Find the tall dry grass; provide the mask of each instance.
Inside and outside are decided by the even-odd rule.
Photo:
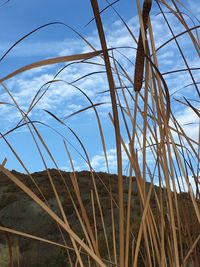
[[[199,25],[189,27],[180,7],[190,14],[188,10],[184,8],[184,2],[173,0],[169,3],[163,0],[155,2],[173,37],[158,48],[155,47],[154,30],[151,23],[151,0],[144,0],[143,6],[136,0],[139,22],[138,28],[140,29],[139,38],[135,37],[131,29],[117,12],[112,4],[107,1],[109,7],[120,19],[135,42],[136,51],[129,57],[134,67],[131,76],[116,58],[115,50],[120,52],[120,48],[109,49],[97,0],[90,0],[101,46],[100,50],[95,49],[83,36],[76,32],[88,46],[92,52],[47,59],[32,63],[17,70],[0,79],[2,88],[6,91],[22,118],[15,128],[1,135],[18,161],[35,185],[38,193],[36,194],[5,167],[6,159],[0,166],[0,170],[18,187],[36,203],[55,221],[63,239],[62,244],[0,225],[0,230],[6,233],[10,255],[10,266],[14,266],[9,237],[13,234],[47,243],[53,246],[58,246],[67,252],[66,256],[70,266],[118,266],[123,267],[134,266],[168,266],[172,267],[187,266],[199,266],[199,246],[200,232],[192,234],[191,220],[196,223],[197,229],[200,221],[199,206],[200,197],[199,190],[199,155],[200,149],[199,142],[189,137],[177,120],[171,109],[171,96],[165,78],[168,73],[161,73],[157,55],[165,47],[170,43],[177,47],[185,66],[184,72],[189,73],[194,89],[199,97],[198,85],[181,48],[178,37],[183,36],[192,42],[192,48],[199,55],[199,42],[198,31]],[[89,156],[84,145],[73,130],[69,129],[79,143],[84,153],[83,157],[89,168],[93,189],[90,196],[93,216],[93,221],[89,216],[79,187],[79,183],[67,140],[63,136],[63,145],[70,162],[72,171],[70,177],[73,190],[72,195],[56,161],[37,127],[39,122],[31,121],[29,115],[43,95],[39,90],[26,113],[20,107],[6,84],[9,79],[23,72],[39,67],[62,62],[87,62],[99,56],[105,67],[106,77],[108,82],[112,111],[109,115],[110,121],[114,128],[117,159],[117,177],[118,197],[115,199],[111,180],[109,186],[105,185],[110,201],[110,209],[109,226],[104,217],[104,210],[100,193]],[[51,208],[40,187],[36,182],[15,150],[8,142],[7,136],[21,126],[28,128],[45,167],[61,216],[57,215]],[[54,181],[43,156],[42,149],[48,154],[59,174],[67,195],[84,235],[84,239],[75,232],[70,224]],[[77,88],[91,104],[87,107],[71,115],[75,115],[88,109],[92,109],[96,117],[107,168],[109,171],[109,165],[103,127],[97,107],[103,103],[94,103],[81,89]],[[136,179],[141,216],[135,232],[134,228],[135,220],[133,197],[133,179]],[[171,27],[166,15],[166,9],[175,16],[179,24],[183,26],[185,30],[176,35]],[[128,159],[128,196],[125,200],[124,191],[125,181],[123,177],[123,152]],[[183,107],[187,106],[199,117],[199,110],[186,98],[185,101],[180,103]],[[66,123],[50,111],[46,112],[63,125],[67,127]],[[17,41],[1,59],[23,40],[34,31]],[[49,81],[47,89],[54,83],[59,82],[57,73],[53,81]],[[98,230],[97,213],[100,214],[102,229]],[[128,143],[120,132],[123,128],[128,137]],[[183,183],[187,193],[179,195]],[[187,213],[188,205],[193,218],[189,218]],[[150,187],[145,186],[148,179],[151,183]],[[126,80],[130,83],[132,87],[126,87]],[[171,73],[180,72],[184,70],[172,70]],[[158,189],[154,184],[158,180]],[[99,249],[104,246],[104,253]],[[192,176],[193,186],[191,184],[190,176]],[[114,216],[116,210],[119,217]],[[110,226],[112,231],[107,233]]]

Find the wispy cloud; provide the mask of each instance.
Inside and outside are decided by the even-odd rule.
[[[77,89],[73,85],[84,91],[91,99],[93,103],[104,102],[110,102],[109,94],[98,94],[102,91],[108,90],[107,80],[103,66],[97,64],[103,64],[102,58],[98,57],[89,61],[96,64],[77,63],[70,65],[58,75],[57,79],[62,80],[51,85],[46,93],[39,102],[31,114],[32,118],[38,119],[45,122],[51,119],[50,116],[45,115],[42,109],[47,109],[59,117],[63,117],[80,109],[90,105],[86,97]],[[83,40],[76,38],[73,38],[60,41],[26,41],[16,47],[8,57],[14,61],[17,57],[18,63],[23,58],[27,59],[29,63],[39,58],[68,55],[81,52],[91,51],[91,48],[85,44]],[[191,78],[188,73],[181,72],[164,76],[171,94],[175,93],[171,98],[171,106],[175,116],[186,132],[192,139],[197,140],[199,130],[197,117],[190,108],[186,108],[178,102],[174,101],[173,96],[183,100],[183,96],[195,98],[196,94],[193,85],[184,89],[180,89],[192,82]],[[65,64],[58,64],[54,66],[50,66],[32,70],[19,75],[6,82],[6,84],[23,111],[27,110],[33,98],[39,89],[46,83],[52,80],[57,72]],[[160,71],[165,72],[186,67],[174,42],[174,40],[158,52],[158,62]],[[135,41],[131,38],[123,24],[120,20],[116,20],[112,25],[105,26],[109,47],[123,47],[130,46],[134,48],[136,47]],[[170,32],[161,15],[152,15],[151,18],[155,41],[156,48],[172,37]],[[114,55],[126,69],[131,79],[133,79],[135,53],[135,49],[122,48],[117,51],[114,50]],[[19,121],[20,114],[15,112],[17,110],[6,105],[1,105],[0,109],[6,116],[1,119],[1,131]],[[178,39],[178,40],[187,56],[190,67],[195,67],[199,66],[197,60],[193,58],[193,49],[190,49],[192,43],[184,36]],[[95,150],[91,157],[91,162],[93,167],[98,170],[105,170],[106,166],[103,152],[98,152]],[[116,170],[116,151],[113,146],[108,149],[108,159],[110,167],[112,171]],[[185,30],[171,14],[167,14],[171,26],[175,34]],[[136,37],[138,37],[139,29],[137,15],[127,22]],[[86,37],[96,49],[100,48],[97,32],[94,31]],[[108,113],[111,109],[110,103],[99,107],[98,108],[100,116],[107,120]],[[0,88],[1,97],[0,101],[12,102],[9,96]],[[0,53],[2,54],[11,45],[8,43],[3,43]],[[130,86],[130,82],[124,77],[124,83]],[[92,112],[87,111],[86,119],[88,119]],[[126,156],[123,151],[124,165],[126,165]],[[70,85],[73,81],[80,79],[80,80]],[[193,71],[194,76],[198,79],[197,75]],[[150,154],[148,154],[148,159],[151,160]],[[155,9],[153,14],[158,13]],[[48,87],[46,85],[42,92]],[[116,85],[119,85],[116,78]],[[77,119],[77,129],[79,126]],[[95,142],[95,136],[92,142]],[[86,76],[84,79],[79,78]],[[110,138],[114,139],[110,134]]]

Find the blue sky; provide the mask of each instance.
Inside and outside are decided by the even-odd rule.
[[[66,1],[62,0],[40,1],[12,0],[0,8],[0,55],[4,54],[11,45],[25,34],[46,23],[58,21],[73,27],[85,37],[98,49],[100,48],[94,21],[85,28],[86,23],[92,18],[92,10],[89,1]],[[0,63],[1,77],[22,66],[42,59],[91,51],[79,37],[66,27],[59,25],[52,25],[31,35],[8,54]],[[69,83],[91,72],[102,72],[88,77],[73,84],[84,90],[94,103],[103,102],[108,103],[97,108],[103,125],[108,153],[111,173],[116,171],[116,155],[113,128],[108,116],[110,110],[109,95],[98,93],[108,89],[106,78],[103,67],[89,64],[73,64],[60,74],[59,78]],[[33,120],[38,120],[54,127],[61,134],[76,147],[79,152],[83,153],[82,149],[69,130],[57,122],[42,109],[46,109],[54,113],[57,117],[62,118],[80,109],[90,105],[88,101],[77,89],[63,82],[53,84],[29,116]],[[66,64],[57,64],[55,65],[32,70],[19,75],[5,82],[23,111],[26,111],[36,93],[43,84],[53,79],[56,72]],[[65,120],[66,124],[76,132],[84,144],[90,157],[92,165],[96,170],[106,171],[105,163],[96,119],[93,110],[89,110]],[[182,72],[165,76],[171,94],[180,89],[175,95],[171,98],[172,108],[178,120],[187,132],[196,141],[198,137],[198,117],[188,108],[175,102],[173,98],[183,99],[183,97],[197,99],[197,95],[193,86],[189,86],[184,89],[181,89],[191,83],[191,79],[187,73]],[[25,164],[30,172],[45,169],[28,129],[23,127],[6,137]],[[119,46],[129,46],[136,47],[135,42],[131,39],[122,23],[110,8],[101,16],[104,22],[107,39],[110,47]],[[47,127],[37,125],[39,130],[61,169],[70,170],[70,165],[63,144],[62,138]],[[161,72],[184,68],[184,63],[174,43],[171,43],[157,53]],[[123,0],[114,5],[128,24],[136,36],[138,36],[139,27],[135,2],[130,0]],[[158,13],[158,8],[154,2],[151,17],[157,47],[169,39],[171,35],[163,19]],[[14,107],[7,105],[0,105],[0,117],[1,123],[0,132],[3,133],[15,126],[21,117]],[[199,67],[199,60],[188,37],[183,36],[178,39],[191,67]],[[0,138],[0,162],[6,157],[8,161],[6,165],[9,169],[23,170],[19,163],[4,141]],[[73,148],[69,146],[77,170],[88,169],[84,162]],[[122,56],[116,52],[116,56],[132,76],[134,67]],[[169,13],[168,18],[173,29],[176,34],[184,30]],[[194,1],[184,1],[187,7],[191,9],[198,18],[200,9],[194,6]],[[1,86],[0,91],[0,101],[12,102],[8,95]],[[125,55],[134,61],[135,53],[133,49],[121,49]],[[48,167],[53,167],[52,162],[43,150]],[[199,75],[197,71],[192,71],[197,83],[199,81]],[[101,9],[106,6],[106,1],[99,1]],[[122,133],[126,142],[128,140],[122,127]],[[186,17],[188,24],[192,27],[193,23]],[[98,59],[93,59],[93,62],[103,63]],[[124,170],[126,167],[126,157],[124,157]]]

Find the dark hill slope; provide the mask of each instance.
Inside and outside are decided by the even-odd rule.
[[[34,202],[2,173],[0,173],[0,222],[3,226],[44,238],[56,242],[63,244],[61,232],[55,222]],[[10,234],[8,236],[13,248],[13,256],[15,260],[19,259],[20,263],[20,267],[30,266],[31,267],[66,267],[65,258],[60,248],[51,245]],[[84,237],[84,235],[70,199],[69,192],[73,198],[79,210],[79,206],[69,174],[69,173],[61,171],[65,184],[57,170],[51,169],[50,173],[64,208],[65,213],[73,230],[78,233],[80,237]],[[86,171],[76,172],[77,179],[79,186],[81,196],[91,224],[94,231],[94,221],[91,197],[91,192],[93,192],[99,244],[101,254],[106,256],[106,249],[105,240],[103,232],[103,226],[94,191],[94,188],[90,173]],[[112,237],[110,199],[108,191],[110,184],[112,189],[113,201],[117,203],[117,176],[104,173],[94,173],[95,180],[99,195],[110,248],[112,248]],[[35,194],[41,198],[45,197],[50,207],[62,218],[46,171],[32,173],[33,182],[27,175],[12,171],[12,173],[31,189]],[[187,193],[178,194],[178,199],[182,218],[182,222],[189,230],[193,240],[197,237],[199,231],[192,206]],[[131,229],[134,236],[137,236],[138,229],[141,217],[141,212],[140,201],[138,195],[138,188],[136,180],[134,178],[132,189]],[[0,266],[5,267],[9,266],[9,260],[8,251],[5,234],[0,232]],[[124,176],[124,186],[125,190],[124,198],[126,207],[128,195],[128,180]],[[116,225],[116,236],[118,239],[117,224],[118,209],[114,204],[114,214]],[[151,207],[156,217],[156,204],[154,194],[151,199]],[[193,217],[192,223],[188,223],[189,221],[185,221],[185,212],[188,212],[188,216]],[[68,236],[62,233],[68,245],[72,246]],[[37,183],[43,195],[42,197],[36,186]],[[150,184],[146,182],[146,188],[148,192]],[[187,240],[184,241],[185,236],[183,231],[183,242],[187,244]],[[159,189],[155,186],[155,191],[159,194]],[[73,259],[75,254],[71,253]],[[66,190],[66,184],[69,191]],[[185,230],[187,234],[188,229]]]

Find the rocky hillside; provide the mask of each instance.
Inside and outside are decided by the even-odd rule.
[[[0,225],[50,240],[56,242],[63,243],[62,234],[66,242],[71,247],[71,243],[65,233],[61,234],[60,230],[54,221],[36,204],[23,192],[16,187],[3,173],[0,173]],[[18,265],[18,260],[20,267],[30,266],[31,267],[64,267],[68,266],[65,260],[64,250],[52,245],[11,234],[6,235],[0,231],[0,267],[9,267],[9,256],[7,242],[11,243],[13,256],[15,264],[14,267]],[[74,199],[78,208],[78,203],[75,195],[69,173],[65,172],[61,172],[69,191],[68,192],[57,170],[51,169],[50,173],[61,200],[70,225],[72,229],[79,233],[79,236],[84,236],[70,199],[69,192]],[[117,202],[117,179],[116,175],[109,175],[105,173],[95,173],[95,179],[98,190],[108,237],[112,236],[111,227],[110,197],[107,190],[109,187],[109,180],[111,185],[113,196],[113,200]],[[13,171],[11,172],[22,181],[37,195],[42,199],[42,197],[35,184],[38,185],[49,206],[61,217],[47,173],[48,172],[39,172],[32,174],[33,182],[29,176]],[[91,197],[91,190],[94,194],[94,188],[90,173],[86,171],[76,173],[77,178],[81,194],[91,225],[93,225],[93,215]],[[138,228],[140,223],[141,213],[140,203],[138,193],[137,183],[134,179],[133,186],[131,229],[134,235],[137,235]],[[94,196],[96,211],[96,215],[100,252],[105,254],[105,242],[103,232],[103,226],[101,220],[100,213],[97,207],[97,202]],[[180,205],[189,205],[187,194],[179,194]],[[125,206],[126,206],[128,194],[128,187],[127,178],[124,176],[125,197]],[[195,228],[195,219],[192,226],[195,237],[198,233],[198,228]],[[151,205],[153,210],[155,207],[155,200],[152,196]],[[117,209],[115,206],[114,211],[114,215],[117,223]],[[111,237],[108,244],[112,247]],[[148,191],[149,184],[147,182],[146,186]]]
[[[1,225],[44,238],[57,242],[63,243],[59,229],[53,220],[36,204],[23,192],[2,173],[0,173],[0,221]],[[56,261],[56,267],[63,266],[63,261],[60,249],[44,243],[16,236],[9,234],[10,239],[13,247],[13,257],[20,259],[20,267],[27,266],[51,266],[52,262]],[[72,228],[81,235],[80,225],[78,221],[73,208],[67,191],[57,170],[50,170],[51,175],[64,207],[67,217]],[[91,222],[93,221],[93,217],[91,199],[91,190],[95,190],[94,189],[90,173],[85,171],[76,173],[82,198]],[[104,173],[96,173],[95,178],[100,197],[106,225],[110,225],[110,213],[109,196],[105,186],[109,187],[109,175]],[[39,187],[51,208],[61,217],[58,208],[53,191],[50,184],[47,172],[38,172],[31,175]],[[5,235],[1,232],[0,239],[0,266],[5,267],[9,266],[9,256]],[[42,198],[36,186],[31,180],[29,176],[13,171],[11,172],[22,181],[35,193]],[[76,200],[68,172],[61,172],[69,189],[75,200]],[[117,180],[115,175],[111,175],[112,187],[113,192],[117,192]],[[102,225],[99,212],[97,210],[98,231],[102,232]],[[117,199],[117,193],[112,193],[116,201]],[[16,256],[17,250],[19,254],[19,257]],[[98,237],[103,238],[103,235]],[[136,186],[135,191],[137,192]]]

